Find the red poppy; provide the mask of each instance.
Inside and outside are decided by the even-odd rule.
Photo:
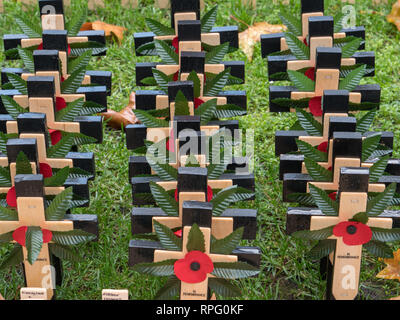
[[[14,240],[22,246],[26,246],[26,233],[28,229],[28,227],[27,226],[23,226],[18,228],[12,234]],[[46,229],[42,229],[42,235],[43,243],[49,243],[52,239],[52,233],[51,231]]]
[[[44,243],[49,243],[52,239],[52,233],[51,231],[46,229],[42,229],[43,244]]]
[[[318,145],[317,149],[322,152],[328,153],[327,152],[328,146],[328,142],[326,141]]]
[[[318,96],[311,99],[310,98],[309,104],[309,108],[311,113],[315,116],[322,116],[323,112],[322,111],[322,97]]]
[[[188,283],[198,283],[202,282],[207,279],[207,274],[212,272],[214,269],[213,263],[209,256],[204,253],[200,251],[191,251],[186,254],[184,259],[177,260],[174,265],[174,271],[176,276],[182,281]]]
[[[179,70],[174,74],[173,79],[173,81],[178,81],[179,79]]]
[[[329,197],[330,198],[334,201],[336,201],[337,193],[338,192],[333,192],[328,195]]]
[[[17,200],[16,195],[15,186],[14,186],[10,188],[7,194],[6,199],[7,204],[9,207],[13,207],[16,208],[17,206]]]
[[[22,246],[25,246],[26,244],[26,234],[28,227],[26,226],[22,226],[24,227],[20,227],[15,230],[12,235],[14,240]]]
[[[207,186],[207,202],[210,202],[212,200],[213,196],[213,192],[211,187],[209,186]],[[178,188],[176,188],[175,193],[175,199],[178,203]]]
[[[329,168],[326,170],[331,171],[332,171],[332,166],[329,166],[331,167],[327,167]]]
[[[182,238],[182,231],[184,230],[180,229],[175,232],[174,233],[177,237]]]
[[[175,48],[175,52],[178,53],[179,53],[179,41],[178,36],[177,36],[173,38],[172,42],[172,46]]]
[[[56,97],[56,111],[59,111],[63,109],[67,106],[67,104],[64,98],[60,97]]]
[[[39,163],[40,172],[43,176],[45,178],[51,177],[53,176],[52,169],[47,163]]]
[[[62,136],[61,131],[57,130],[49,129],[49,131],[51,139],[52,145],[55,145],[61,140]]]
[[[338,237],[342,237],[345,244],[350,246],[355,245],[362,245],[369,242],[372,237],[372,232],[370,228],[366,225],[360,222],[350,221],[344,221],[336,225],[333,229],[333,234]]]
[[[197,98],[195,98],[194,101],[194,108],[196,109],[201,105],[206,102],[201,99]]]
[[[61,83],[65,81],[65,79],[62,75],[61,78]]]
[[[306,46],[310,46],[309,45],[307,41],[307,37],[304,37],[303,42]]]
[[[315,68],[310,68],[303,74],[307,77],[313,81],[315,81]]]

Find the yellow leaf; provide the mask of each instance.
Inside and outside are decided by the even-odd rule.
[[[106,37],[115,36],[118,40],[119,43],[121,43],[123,39],[123,34],[126,29],[127,31],[127,29],[123,27],[105,23],[105,22],[100,21],[96,21],[94,22],[87,22],[83,24],[80,30],[82,31],[93,30],[103,30],[105,31],[105,35]]]
[[[381,271],[380,271],[376,277],[384,279],[395,279],[400,280],[400,249],[394,252],[393,253],[394,258],[387,258],[383,259],[387,266]]]
[[[399,0],[393,5],[391,13],[387,16],[387,21],[391,23],[395,24],[399,31],[400,31],[400,0]]]
[[[244,52],[249,60],[251,61],[253,57],[254,47],[255,44],[260,41],[260,36],[263,34],[278,33],[286,31],[286,27],[283,25],[273,25],[266,22],[258,22],[239,34],[239,46]]]

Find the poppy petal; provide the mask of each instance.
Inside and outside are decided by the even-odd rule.
[[[182,238],[182,229],[180,229],[175,232],[174,233],[177,237]]]
[[[212,189],[208,184],[207,189],[207,202],[210,202],[211,201],[213,197],[213,193]]]
[[[44,243],[49,243],[52,239],[52,233],[51,231],[46,229],[42,229],[43,244]]]
[[[315,68],[310,68],[303,74],[307,77],[313,81],[315,81]]]
[[[201,99],[197,98],[195,98],[194,101],[194,108],[196,109],[201,105],[206,102]]]
[[[318,145],[317,150],[322,151],[320,152],[325,152],[326,154],[328,146],[328,142],[326,141]]]
[[[20,227],[15,230],[14,231],[12,235],[13,239],[22,246],[25,246],[26,244],[26,234],[28,227],[26,226],[22,226],[24,227]]]
[[[11,207],[17,207],[17,202],[16,195],[15,186],[14,186],[10,188],[7,194],[6,199],[7,205]]]
[[[52,169],[47,163],[39,163],[40,172],[43,176],[45,178],[51,177],[53,176]]]
[[[179,71],[178,71],[174,74],[173,79],[174,83],[175,82],[179,80]]]
[[[355,226],[357,229],[356,233],[352,234],[353,235],[347,234],[343,237],[343,241],[345,244],[350,246],[355,245],[362,245],[369,242],[371,240],[372,236],[372,230],[366,225],[362,223],[358,222],[354,222]]]
[[[323,112],[322,111],[322,97],[315,97],[311,99],[310,98],[309,104],[309,108],[311,113],[315,116],[322,116]]]
[[[334,201],[336,201],[337,193],[338,192],[333,192],[328,195],[329,197],[330,198]]]
[[[61,140],[62,136],[61,131],[57,130],[49,129],[49,131],[51,139],[52,145],[55,145]]]
[[[37,50],[43,50],[43,42],[41,42],[38,47]]]
[[[69,44],[68,45],[68,55],[72,54],[71,53],[71,48]]]
[[[179,259],[181,260],[177,260],[174,264],[174,272],[178,279],[184,282],[189,283],[198,283],[202,282],[207,278],[207,274],[199,270],[194,272],[191,268],[189,261],[186,259]]]
[[[349,223],[348,221],[344,221],[337,224],[333,229],[333,235],[337,236],[338,237],[343,237],[347,232],[346,230],[349,225]]]
[[[179,41],[178,36],[177,36],[173,38],[172,42],[172,46],[175,48],[175,52],[178,53],[179,53]]]
[[[67,104],[64,98],[60,97],[56,97],[56,111],[59,111],[67,107]]]

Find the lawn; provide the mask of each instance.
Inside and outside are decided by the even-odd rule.
[[[248,115],[240,118],[241,128],[254,130],[255,152],[256,201],[240,205],[244,208],[254,208],[258,210],[258,235],[256,241],[242,243],[261,247],[262,254],[261,272],[258,277],[241,281],[242,299],[324,299],[325,283],[319,276],[319,263],[305,259],[305,254],[312,245],[286,236],[285,229],[287,204],[282,203],[282,183],[277,180],[279,163],[274,154],[274,135],[277,130],[286,130],[295,122],[292,114],[269,114],[267,69],[266,60],[261,59],[259,42],[256,46],[253,62],[248,60],[241,50],[231,54],[225,60],[246,60],[246,84],[231,89],[247,90],[248,99]],[[102,145],[85,146],[80,150],[94,152],[96,156],[96,178],[91,184],[91,204],[89,208],[78,209],[76,213],[98,214],[100,233],[99,242],[86,245],[79,250],[83,258],[81,263],[64,262],[64,282],[57,290],[57,299],[101,299],[101,289],[106,288],[128,288],[132,299],[151,299],[165,281],[155,277],[140,275],[128,269],[128,243],[130,239],[131,186],[128,181],[128,159],[130,152],[126,149],[124,133],[104,127],[105,138]],[[373,130],[395,131],[395,157],[399,157],[398,147],[400,120],[400,99],[399,94],[400,78],[400,32],[385,20],[395,0],[374,4],[372,0],[357,0],[355,6],[357,14],[357,25],[364,25],[367,31],[366,49],[376,53],[376,77],[362,80],[362,83],[378,83],[382,88],[382,103]],[[89,21],[101,20],[113,24],[121,25],[127,28],[122,44],[108,42],[109,49],[106,57],[91,60],[92,70],[111,70],[113,74],[112,96],[108,100],[109,109],[120,110],[128,103],[129,94],[138,89],[135,84],[135,63],[151,61],[152,57],[135,57],[133,33],[147,31],[144,18],[150,17],[166,24],[169,20],[169,11],[155,8],[151,0],[139,0],[140,6],[136,9],[126,10],[112,0],[106,1],[106,7],[90,12]],[[239,0],[213,1],[206,0],[206,8],[210,9],[215,3],[219,4],[217,26],[231,25],[237,22],[230,17],[233,12],[238,19],[249,25],[261,21],[280,23],[278,15],[278,1],[259,0],[255,11],[241,5]],[[374,276],[384,267],[384,263],[364,253],[360,283],[360,295],[362,299],[386,299],[400,294],[399,281],[378,279]],[[37,7],[31,7],[25,12],[21,10],[21,5],[9,0],[5,0],[5,13],[0,16],[0,36],[6,33],[19,33],[12,17],[23,14],[39,24],[39,17]],[[14,269],[0,272],[0,291],[6,299],[19,299],[19,289],[23,284],[22,269]],[[325,0],[326,15],[335,15],[344,4],[339,0]],[[86,1],[72,0],[72,8],[67,10],[67,17],[80,10]],[[294,14],[300,12],[300,0],[291,0],[288,8]],[[0,66],[18,66],[19,62],[6,62],[0,47]],[[7,247],[0,249],[0,256],[6,252]],[[247,27],[244,23],[240,25],[241,32]]]

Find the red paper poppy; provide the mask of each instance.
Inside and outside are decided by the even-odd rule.
[[[326,141],[318,145],[317,149],[322,152],[328,153],[327,152],[328,146],[328,142]]]
[[[366,225],[360,222],[350,221],[344,221],[336,225],[333,229],[333,234],[338,237],[342,237],[345,244],[350,246],[355,245],[362,245],[369,242],[372,237],[372,232],[370,228]]]
[[[214,269],[213,263],[209,256],[204,253],[200,251],[191,251],[186,254],[184,259],[177,260],[174,265],[174,272],[177,277],[182,281],[188,283],[198,283],[202,282],[207,279],[207,274],[212,272]]]
[[[307,37],[304,37],[303,42],[306,46],[309,46],[307,41]]]
[[[20,227],[15,230],[14,231],[12,235],[13,239],[22,246],[25,246],[26,244],[26,234],[28,227],[26,226],[22,226],[24,227]]]
[[[61,131],[57,130],[49,129],[49,131],[51,139],[52,145],[55,145],[61,140],[62,136]]]
[[[213,196],[213,192],[211,187],[209,186],[207,186],[207,202],[210,202],[212,200]],[[175,199],[178,203],[178,188],[176,188],[175,193]]]
[[[174,74],[173,79],[174,82],[179,80],[179,70]]]
[[[201,99],[197,98],[195,98],[194,101],[194,108],[196,109],[201,105],[206,102]]]
[[[44,178],[48,178],[53,176],[52,168],[46,163],[39,163],[40,172],[43,176]]]
[[[337,193],[338,192],[333,192],[328,195],[329,197],[330,198],[334,201],[336,201]]]
[[[177,36],[173,38],[172,42],[172,46],[175,48],[175,52],[178,53],[179,53],[179,41],[178,36]]]
[[[180,229],[175,232],[174,233],[177,237],[182,238],[182,234],[183,230],[181,229]]]
[[[10,207],[17,207],[17,202],[16,195],[15,186],[14,186],[10,188],[7,194],[6,199],[7,205]]]
[[[61,83],[65,81],[65,79],[62,75],[61,78]]]
[[[42,229],[43,244],[44,243],[49,243],[52,239],[52,233],[51,231],[46,229]]]
[[[12,235],[14,240],[22,246],[26,246],[26,233],[28,229],[27,225],[22,227],[20,227],[15,230]],[[42,235],[43,243],[49,243],[52,239],[52,233],[51,231],[46,229],[42,229]]]
[[[313,81],[315,81],[315,68],[310,68],[303,74],[307,77]]]
[[[317,97],[319,96],[312,98],[309,102],[309,108],[311,113],[315,116],[322,116],[323,112],[322,111],[322,97]]]
[[[67,106],[67,104],[64,98],[60,97],[56,97],[56,111],[59,111],[63,109]]]
[[[331,171],[332,171],[332,166],[329,166],[331,167],[327,167],[329,168],[326,170]]]

